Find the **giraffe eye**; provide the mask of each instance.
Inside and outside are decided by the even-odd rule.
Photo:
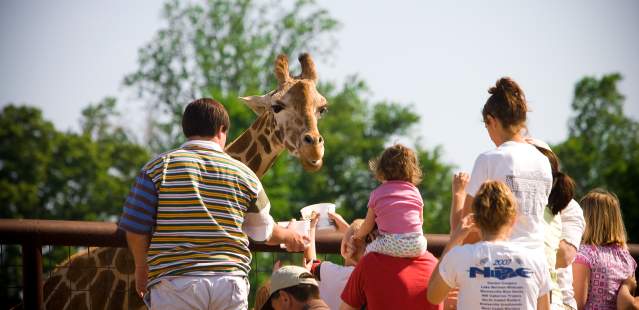
[[[325,106],[321,107],[320,107],[318,111],[321,117],[322,116],[328,111],[328,108]]]
[[[275,102],[276,103],[272,105],[272,108],[274,113],[278,113],[284,109],[285,107],[284,103],[281,101],[279,100]]]

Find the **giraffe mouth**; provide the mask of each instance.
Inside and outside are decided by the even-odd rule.
[[[302,161],[302,165],[305,170],[307,171],[311,171],[311,172],[319,170],[322,167],[323,161],[322,159],[319,159],[315,160],[306,160]]]

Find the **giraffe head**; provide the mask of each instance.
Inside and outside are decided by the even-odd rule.
[[[327,110],[327,101],[316,89],[317,75],[314,62],[309,54],[302,54],[299,58],[302,70],[301,74],[297,76],[291,76],[289,72],[288,59],[285,55],[279,55],[276,60],[274,72],[278,82],[278,88],[262,96],[241,97],[253,111],[259,115],[266,113],[272,113],[274,121],[272,130],[288,150],[290,154],[298,158],[304,169],[308,171],[316,171],[320,169],[323,163],[324,147],[323,139],[317,127],[317,121]]]

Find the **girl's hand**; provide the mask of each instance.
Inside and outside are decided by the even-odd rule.
[[[474,221],[473,213],[471,213],[462,218],[461,223],[452,233],[450,237],[451,242],[456,242],[461,244],[464,239],[473,231],[479,231]]]
[[[274,273],[281,268],[281,261],[279,260],[277,260],[274,264],[272,273]]]
[[[465,191],[467,186],[469,182],[470,176],[468,173],[464,172],[460,172],[453,175],[452,186],[452,193],[456,195],[465,195]]]
[[[313,211],[310,218],[310,228],[311,230],[315,230],[316,227],[319,219],[319,213],[315,211]]]

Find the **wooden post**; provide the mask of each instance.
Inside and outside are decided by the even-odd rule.
[[[32,243],[22,243],[23,281],[23,295],[24,309],[43,309],[43,284],[42,249],[41,245]]]

